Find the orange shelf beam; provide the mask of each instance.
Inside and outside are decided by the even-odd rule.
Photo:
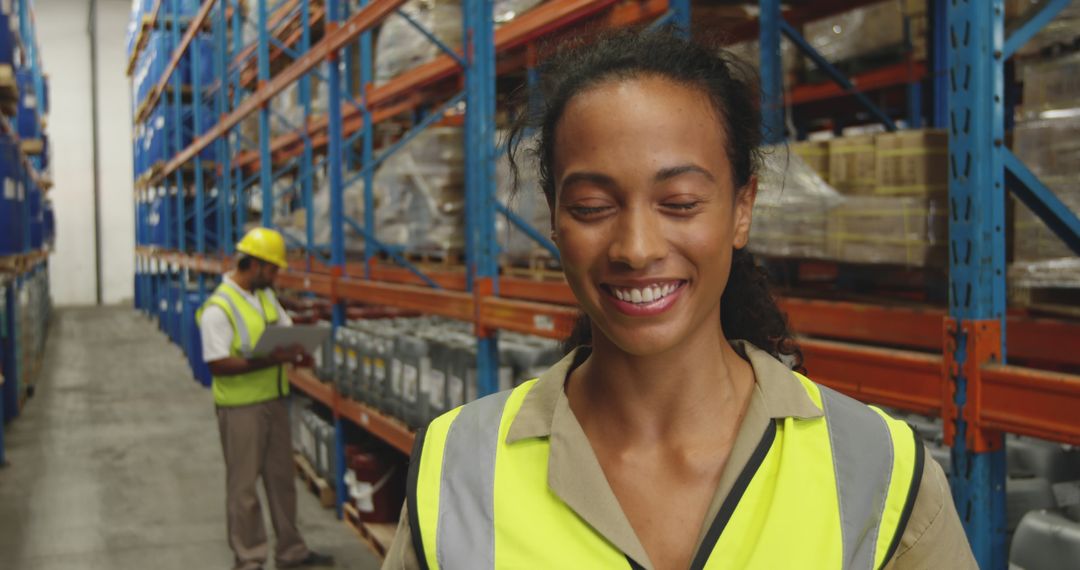
[[[290,367],[287,372],[290,384],[313,399],[332,409],[334,409],[339,397],[332,385],[321,382],[307,369],[299,369]]]
[[[1080,408],[1080,376],[1060,374],[1010,366],[990,366],[982,369],[982,423],[988,428],[1080,445],[1080,422],[1077,418],[1077,413]]]
[[[924,62],[906,62],[876,69],[850,77],[850,80],[858,92],[865,92],[922,81],[927,77],[927,69]],[[789,104],[799,104],[842,97],[851,95],[844,88],[832,82],[827,82],[818,84],[805,84],[794,87],[788,100]]]
[[[341,396],[331,384],[320,382],[309,369],[289,368],[288,375],[291,385],[300,391],[330,408],[335,415],[346,418],[405,454],[411,454],[415,434],[401,422],[366,405]]]
[[[508,51],[522,47],[554,31],[611,8],[607,25],[630,25],[663,15],[667,8],[667,0],[649,0],[642,2],[618,2],[614,0],[575,0],[542,4],[496,30],[495,35],[495,49],[501,58]],[[441,55],[431,61],[407,71],[385,85],[368,88],[368,105],[372,108],[373,122],[378,123],[412,109],[419,103],[418,93],[425,87],[458,74],[461,70],[456,61],[448,55]],[[293,158],[300,155],[304,135],[302,131],[279,136],[270,143],[275,161]],[[348,136],[363,128],[363,113],[348,103],[342,107],[343,136]],[[316,149],[327,144],[326,134],[327,118],[325,114],[311,121],[306,130]],[[251,170],[259,167],[258,152],[247,151],[237,158],[236,166]],[[283,149],[292,149],[280,154]]]

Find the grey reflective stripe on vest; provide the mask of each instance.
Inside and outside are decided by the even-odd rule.
[[[849,570],[873,568],[881,522],[891,478],[894,455],[891,433],[884,419],[871,408],[819,384],[829,434],[837,486],[843,549],[843,569]]]
[[[240,351],[242,356],[249,357],[253,348],[251,341],[251,336],[243,317],[231,298],[225,293],[217,292],[212,295],[212,298],[216,298],[224,300],[232,311],[231,320],[240,338]]]
[[[451,424],[446,437],[439,495],[436,554],[440,568],[445,570],[466,569],[494,569],[495,538],[494,533],[494,487],[496,452],[499,446],[499,430],[505,404],[511,392],[506,391],[483,398],[465,406]]]

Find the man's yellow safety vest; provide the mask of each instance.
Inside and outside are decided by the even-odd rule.
[[[825,412],[818,418],[786,418],[773,420],[711,525],[690,568],[697,569],[759,568],[872,569],[883,567],[896,550],[910,514],[923,472],[923,448],[908,425],[796,374],[813,402]],[[547,482],[550,445],[548,438],[527,438],[506,444],[507,434],[534,380],[509,391],[489,396],[443,415],[418,435],[409,477],[408,504],[414,547],[422,567],[434,570],[513,568],[641,568],[579,517],[549,489]]]
[[[250,358],[252,350],[268,325],[276,323],[279,319],[276,303],[261,290],[254,292],[262,307],[262,312],[252,306],[233,285],[223,282],[196,313],[196,320],[201,323],[202,311],[212,305],[220,307],[228,317],[234,332],[231,348],[231,356]],[[289,385],[281,366],[274,366],[244,374],[229,376],[213,375],[212,390],[216,406],[233,407],[259,403],[283,397],[289,393]]]

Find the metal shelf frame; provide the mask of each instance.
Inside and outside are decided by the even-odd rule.
[[[168,161],[145,175],[137,186],[137,203],[164,196],[165,245],[147,243],[146,207],[137,207],[140,242],[136,254],[139,309],[153,313],[169,285],[193,286],[200,301],[233,257],[233,245],[249,223],[273,226],[273,208],[289,201],[306,207],[307,234],[288,245],[300,254],[280,276],[278,286],[325,297],[334,302],[333,326],[344,325],[346,301],[391,305],[473,322],[478,342],[478,394],[491,393],[496,387],[498,330],[510,330],[562,339],[578,315],[565,282],[522,279],[498,274],[495,217],[527,227],[495,198],[495,76],[510,68],[535,78],[535,41],[584,21],[606,26],[658,22],[690,27],[689,0],[550,0],[496,30],[490,0],[465,0],[461,6],[465,46],[459,53],[440,45],[443,54],[381,85],[373,86],[372,31],[387,17],[398,12],[405,0],[260,0],[250,4],[258,35],[244,46],[244,21],[238,0],[205,0],[180,38],[180,27],[163,25],[179,14],[179,0],[162,0],[149,27],[169,31],[178,46],[151,96],[132,110],[142,121],[160,106],[184,128],[183,86],[176,70],[186,56],[196,70],[204,63],[194,41],[212,42],[214,79],[208,86],[192,81],[196,130],[188,145],[178,128],[169,139]],[[796,328],[817,337],[804,339],[803,348],[815,379],[868,401],[956,419],[958,464],[989,456],[965,451],[963,444],[972,430],[1005,430],[1080,444],[1080,427],[1070,420],[1080,401],[1080,377],[1007,366],[1001,349],[995,362],[964,367],[971,353],[963,333],[984,314],[960,311],[954,295],[949,311],[904,310],[854,304],[784,300]],[[460,271],[421,269],[375,238],[373,179],[376,166],[426,128],[450,117],[463,122],[465,136],[466,264]],[[983,8],[972,2],[947,9],[944,0],[930,0],[934,35],[928,61],[882,74],[874,85],[908,84],[909,98],[919,98],[924,80],[933,97],[929,123],[947,127],[961,102],[949,97],[948,72],[963,52],[949,44],[947,30]],[[761,0],[760,27],[765,125],[771,141],[781,140],[784,122],[779,56],[781,34],[800,44],[796,24],[868,2],[833,0],[781,13],[778,0]],[[294,386],[327,406],[336,416],[338,468],[344,470],[343,421],[356,423],[406,452],[410,440],[397,424],[338,394],[300,370],[290,375]],[[1078,365],[1069,355],[1054,355],[1033,338],[1080,338],[1080,326],[1014,315],[1006,319],[1000,295],[998,321],[1031,341],[1016,344],[1015,355],[1068,368]],[[992,531],[969,521],[968,529],[981,564],[1001,568],[992,540],[1004,515],[989,498],[993,483],[985,477],[976,481],[956,481],[958,502],[974,500]],[[316,172],[324,170],[330,185],[330,242],[315,243],[313,211]],[[304,115],[300,125],[276,115],[270,104],[293,84]],[[412,128],[392,145],[376,148],[375,125],[409,116]],[[845,95],[859,98],[858,88],[832,69],[838,87],[806,89],[799,96],[808,101]],[[344,188],[361,179],[364,183],[364,220],[344,216]],[[347,260],[344,242],[349,231],[364,237],[363,259]],[[314,113],[313,80],[325,83],[325,114]],[[1009,171],[1040,200],[1046,194],[1013,164]],[[259,122],[255,141],[241,134],[241,123],[252,116]],[[954,223],[953,240],[977,233],[973,226]],[[965,60],[984,68],[1002,63],[985,54]],[[879,331],[881,317],[904,323],[903,330]],[[920,105],[908,105],[908,124],[922,122]],[[977,288],[1001,276],[982,266]],[[215,123],[203,131],[201,114],[212,108]],[[263,208],[258,220],[248,219],[252,200]],[[976,182],[954,181],[956,197]],[[978,387],[977,406],[966,406],[972,386]],[[896,119],[864,101],[887,124]],[[294,176],[292,185],[273,184],[288,172]],[[998,176],[1004,188],[1006,159],[1000,159]],[[956,370],[976,374],[977,380],[953,377]],[[535,229],[531,234],[541,246],[551,247]],[[346,497],[339,471],[337,497]],[[993,38],[1005,53],[1005,40],[1000,33]],[[1000,112],[980,120],[985,129]],[[984,174],[989,160],[973,161]],[[990,339],[997,328],[971,338]],[[964,143],[951,143],[950,152],[959,153]],[[349,87],[359,76],[359,93]]]
[[[1073,441],[1062,437],[1072,419],[1056,413],[1056,394],[1069,393],[1067,400],[1075,399],[1078,378],[1006,367],[1006,330],[1012,330],[1018,353],[1038,351],[1031,341],[1038,331],[1007,319],[1005,308],[1005,188],[1009,189],[1075,251],[1080,254],[1080,220],[1004,146],[1006,123],[1004,64],[1018,49],[1070,2],[1066,0],[1046,0],[1009,38],[1004,37],[1004,1],[958,2],[927,0],[931,22],[930,60],[932,102],[931,124],[948,130],[950,159],[949,278],[949,313],[937,322],[945,332],[924,337],[941,341],[942,358],[897,359],[898,375],[873,387],[864,399],[939,414],[944,418],[946,440],[952,447],[951,488],[979,565],[983,568],[1006,568],[1005,465],[1002,431]],[[761,68],[765,138],[773,144],[784,141],[785,124],[780,54],[781,32],[840,87],[890,130],[897,128],[895,122],[813,49],[781,15],[779,0],[761,0]],[[819,380],[828,383],[831,374],[851,373],[858,368],[882,380],[881,370],[861,367],[851,351],[811,345],[807,360]],[[917,87],[925,74],[916,74],[909,90],[909,124],[920,125],[921,91]],[[917,326],[929,333],[929,318]],[[831,353],[828,359],[818,360],[820,350]],[[845,391],[859,393],[861,387],[848,385]]]

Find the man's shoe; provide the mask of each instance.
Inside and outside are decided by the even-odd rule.
[[[290,563],[279,563],[277,568],[299,568],[322,567],[332,566],[334,563],[334,558],[329,555],[318,553],[314,551],[309,551],[308,556],[299,561]]]

